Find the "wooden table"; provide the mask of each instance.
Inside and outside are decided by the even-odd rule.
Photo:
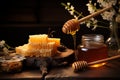
[[[109,80],[120,79],[120,59],[115,59],[117,60],[114,60],[107,62],[107,64],[101,67],[95,68],[88,68],[82,71],[80,71],[76,73],[72,70],[71,66],[57,67],[50,69],[49,73],[47,73],[49,74],[44,77],[46,78],[42,78],[41,73],[39,70],[24,70],[23,72],[14,74],[6,74],[0,73],[0,80],[8,79],[15,80],[17,79],[22,80],[20,79],[24,80],[23,79],[27,80],[25,79],[32,80],[39,80],[37,79],[42,80],[88,80],[92,79],[93,80],[93,79],[102,80],[104,79]]]

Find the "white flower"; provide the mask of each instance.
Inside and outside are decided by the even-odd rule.
[[[104,1],[102,0],[97,0],[98,3],[102,3]]]
[[[115,15],[115,11],[113,10],[109,10],[111,11],[106,11],[102,13],[101,14],[101,15],[105,21],[106,20],[111,21],[114,15]]]
[[[97,24],[98,22],[98,20],[94,19],[93,24]]]
[[[120,13],[118,16],[117,14],[116,21],[116,22],[120,23]]]
[[[69,12],[71,15],[74,15],[74,8],[71,4]]]
[[[67,5],[70,6],[70,2],[67,2]]]
[[[97,1],[99,4],[101,8],[103,8],[111,6],[116,5],[117,1],[118,0],[97,0]],[[115,14],[115,10],[111,9],[111,10],[103,12],[101,15],[105,21],[106,20],[111,21],[113,17]]]
[[[67,6],[65,6],[65,10],[66,8],[69,12],[70,8],[69,10],[70,4],[70,2],[67,2]]]
[[[1,41],[0,42],[0,47],[4,47],[5,41],[3,40]]]
[[[96,23],[92,29],[93,30],[95,30],[96,29],[98,25]]]
[[[72,15],[74,15],[74,11],[72,10],[68,12]]]
[[[106,7],[115,5],[117,2],[117,0],[97,0],[97,1],[100,5],[102,7]]]
[[[88,21],[88,23],[86,23],[86,25],[89,29],[91,25]]]
[[[74,6],[71,5],[70,9],[73,10],[74,10]]]
[[[65,9],[67,10],[68,8],[66,5]]]
[[[93,4],[89,3],[85,5],[89,6],[88,7],[88,11],[91,13],[94,13],[96,10],[95,6]]]

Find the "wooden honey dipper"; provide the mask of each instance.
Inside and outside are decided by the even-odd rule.
[[[108,7],[107,7],[100,10],[89,15],[78,20],[76,19],[71,19],[69,20],[63,25],[62,30],[64,33],[69,34],[75,34],[76,32],[77,31],[78,31],[80,27],[79,26],[80,23],[88,19],[96,16],[103,12],[112,8],[112,6]]]
[[[120,55],[115,55],[117,56],[114,56],[107,58],[95,61],[87,63],[86,61],[77,61],[72,64],[72,67],[74,71],[76,71],[84,69],[91,65],[92,65],[104,62],[109,61],[115,59],[120,58]]]

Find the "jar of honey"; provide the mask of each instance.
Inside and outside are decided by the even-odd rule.
[[[77,55],[77,60],[80,60],[78,61],[84,60],[88,62],[91,62],[103,59],[108,57],[108,52],[106,44],[104,44],[104,39],[103,35],[97,34],[86,34],[82,36],[81,45],[78,45],[77,50],[76,57]]]

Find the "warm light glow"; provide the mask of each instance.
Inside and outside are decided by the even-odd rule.
[[[106,64],[107,63],[98,63],[100,64],[96,64],[89,66],[92,67],[100,67]]]

